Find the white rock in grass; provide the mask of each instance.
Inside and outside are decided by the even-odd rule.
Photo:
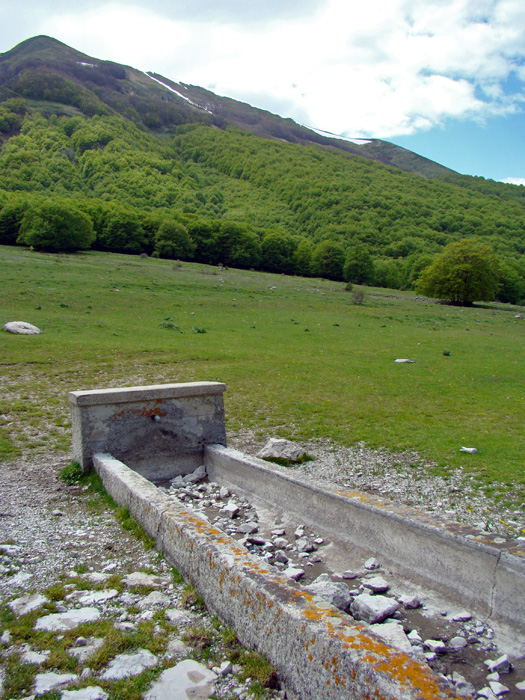
[[[78,680],[78,676],[71,674],[61,674],[54,672],[49,672],[47,673],[39,674],[35,677],[33,689],[37,695],[54,689]]]
[[[103,680],[117,680],[138,675],[148,668],[154,667],[157,663],[157,657],[152,654],[149,650],[143,649],[138,649],[135,653],[125,654],[121,654],[117,656],[111,661],[106,670],[100,677]]]
[[[163,672],[158,679],[144,696],[144,700],[188,700],[188,698],[198,698],[203,700],[210,697],[214,692],[214,686],[217,675],[202,664],[190,659],[186,659],[175,666]]]
[[[16,334],[41,334],[42,332],[39,328],[29,323],[21,321],[15,322],[8,322],[4,324],[3,329],[8,332]]]
[[[45,603],[49,600],[44,596],[40,594],[32,594],[23,596],[12,601],[8,604],[12,611],[18,616],[27,614],[41,607]]]
[[[109,590],[104,590],[88,592],[83,594],[78,598],[78,602],[83,605],[87,605],[98,604],[105,602],[114,598],[118,595],[118,591],[114,589],[107,589]]]
[[[73,629],[82,624],[97,621],[100,617],[101,613],[98,609],[91,607],[76,609],[62,613],[54,613],[38,619],[34,627],[35,630],[56,631],[62,632]]]

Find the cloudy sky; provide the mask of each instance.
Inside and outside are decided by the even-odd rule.
[[[0,53],[32,36],[45,33],[87,54],[157,72],[176,81],[194,84],[291,118],[303,124],[350,137],[376,137],[395,142],[465,174],[525,183],[525,0],[154,0],[130,2],[111,2],[96,0],[25,0],[22,4],[1,0]]]

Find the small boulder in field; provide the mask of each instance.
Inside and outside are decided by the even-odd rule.
[[[3,329],[8,332],[16,334],[27,334],[32,335],[37,334],[41,334],[42,332],[39,328],[29,323],[21,321],[14,322],[8,322],[4,324]]]
[[[262,449],[257,453],[257,457],[264,459],[277,459],[290,462],[300,462],[306,455],[306,451],[301,447],[295,443],[285,439],[271,438]]]

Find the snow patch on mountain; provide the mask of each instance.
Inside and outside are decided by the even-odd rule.
[[[211,114],[213,113],[208,107],[204,107],[194,102],[180,92],[171,87],[163,82],[157,78],[146,72],[145,75],[162,86],[170,91],[180,97],[195,108],[203,110]]]
[[[330,138],[334,138],[352,143],[358,145],[365,145],[373,142],[369,139],[348,137],[343,135],[338,135],[331,132],[319,129],[309,126],[302,124],[302,126],[322,136]]]

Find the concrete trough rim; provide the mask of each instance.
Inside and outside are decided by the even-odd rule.
[[[67,397],[70,405],[82,407],[113,404],[128,403],[139,401],[158,401],[175,398],[198,396],[210,396],[222,394],[226,391],[226,385],[221,382],[206,382],[192,382],[152,385],[134,386],[69,392]]]
[[[150,482],[110,455],[95,454],[94,464],[108,493],[121,505],[127,506],[131,513],[174,563],[199,589],[208,606],[229,622],[241,620],[245,626],[237,632],[242,642],[256,647],[267,656],[291,687],[306,700],[341,700],[347,698],[375,697],[379,700],[433,700],[458,698],[453,689],[429,669],[401,651],[389,646],[366,627],[327,603],[319,604],[312,594],[295,587],[282,573],[272,571],[231,537],[179,503],[174,503]],[[280,626],[288,632],[279,639]],[[313,678],[305,677],[305,669],[310,669]],[[204,575],[209,579],[207,587],[203,583]],[[278,649],[271,646],[278,640]]]

